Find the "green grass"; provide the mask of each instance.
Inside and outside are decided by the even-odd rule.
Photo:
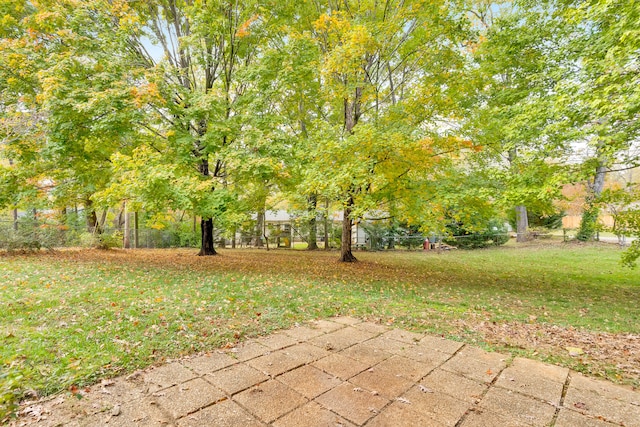
[[[4,373],[0,375],[0,405],[30,390],[48,394],[131,371],[173,357],[211,349],[308,320],[336,315],[350,315],[470,341],[482,338],[464,326],[474,322],[532,322],[569,327],[591,332],[640,333],[640,271],[620,268],[620,251],[613,245],[548,244],[522,248],[507,247],[480,251],[357,253],[360,262],[352,265],[337,263],[337,253],[276,250],[222,250],[219,257],[198,257],[190,250],[126,251],[73,251],[24,256],[0,256],[0,356]],[[614,368],[613,362],[598,369],[601,375],[624,382],[639,383]],[[576,368],[576,362],[559,353],[547,352],[544,357]],[[532,349],[513,349],[530,355]]]

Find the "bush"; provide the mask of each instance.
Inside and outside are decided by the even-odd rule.
[[[472,231],[466,230],[462,224],[454,224],[447,226],[450,236],[443,239],[444,243],[463,249],[474,249],[485,248],[491,246],[499,246],[505,244],[509,239],[509,235],[503,224],[498,220],[491,220],[483,230],[477,231]]]
[[[9,222],[0,224],[0,236],[4,236],[0,241],[0,249],[5,249],[9,251],[36,251],[42,248],[51,249],[65,245],[64,231],[59,227],[45,223],[38,223],[31,219],[22,219],[18,224],[17,231],[14,227],[13,222]]]
[[[6,424],[15,413],[18,408],[18,403],[21,397],[20,385],[22,378],[20,374],[4,367],[2,367],[0,371],[0,424]]]
[[[95,234],[87,232],[80,234],[79,239],[80,246],[89,248],[104,249],[109,249],[122,247],[122,241],[123,237],[121,232],[117,231],[110,234],[105,233],[99,234]]]
[[[562,220],[565,215],[564,211],[545,212],[527,207],[527,215],[529,227],[533,229],[544,230],[556,230],[562,228]],[[507,213],[507,218],[511,226],[514,230],[517,228],[516,219],[516,214],[515,209],[510,209]]]

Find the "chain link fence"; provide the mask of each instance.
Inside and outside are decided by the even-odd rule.
[[[124,230],[116,228],[105,228],[99,233],[89,232],[86,227],[77,224],[69,226],[50,220],[21,218],[16,221],[8,220],[0,220],[0,249],[9,250],[26,250],[49,249],[64,247],[124,247]],[[177,230],[141,228],[137,230],[129,229],[129,247],[148,248],[199,247],[200,231],[194,230],[175,229]]]

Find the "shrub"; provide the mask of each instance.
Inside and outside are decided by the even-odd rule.
[[[21,397],[20,384],[22,377],[20,374],[4,367],[2,367],[0,371],[0,424],[7,423],[9,420],[15,413],[18,408],[18,403]]]
[[[503,224],[498,220],[491,220],[484,229],[477,231],[470,231],[464,228],[463,224],[452,224],[446,227],[451,235],[443,239],[444,243],[463,249],[474,249],[485,248],[491,246],[499,246],[505,244],[509,239],[509,235]]]

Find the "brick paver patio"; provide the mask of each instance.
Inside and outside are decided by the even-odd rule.
[[[11,425],[66,426],[264,426],[287,427],[343,426],[436,427],[449,426],[480,427],[529,426],[584,427],[640,426],[640,393],[603,381],[592,379],[567,369],[535,361],[488,352],[450,340],[391,328],[346,317],[339,317],[315,322],[244,343],[235,348],[175,361],[125,377],[103,382],[82,392],[82,400],[66,394],[23,408],[22,416]]]

